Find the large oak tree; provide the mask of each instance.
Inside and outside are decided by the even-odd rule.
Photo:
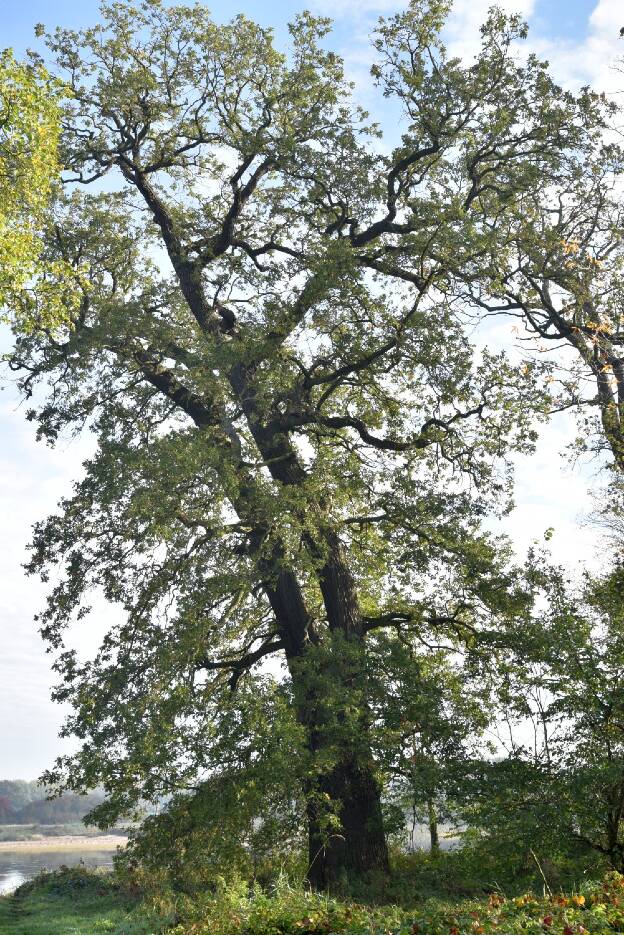
[[[281,814],[297,799],[307,816],[310,881],[326,887],[342,874],[387,869],[379,777],[371,743],[368,646],[382,628],[394,628],[405,640],[439,627],[458,638],[516,596],[496,543],[478,529],[484,511],[506,501],[505,453],[532,445],[532,417],[544,407],[533,368],[516,368],[501,354],[475,353],[462,322],[461,294],[488,295],[507,273],[509,228],[535,235],[524,207],[571,158],[594,147],[604,121],[600,100],[561,92],[537,59],[517,60],[512,50],[524,27],[494,11],[482,29],[482,49],[472,65],[448,57],[439,36],[449,5],[419,0],[377,28],[373,77],[403,126],[400,140],[386,140],[353,103],[340,58],[323,48],[329,22],[304,14],[291,25],[288,53],[276,50],[271,33],[242,17],[218,26],[201,5],[167,7],[159,0],[103,5],[101,24],[79,33],[60,29],[47,38],[59,73],[73,91],[64,111],[62,146],[68,189],[48,238],[47,257],[73,267],[81,299],[69,326],[43,320],[27,333],[19,329],[12,361],[43,438],[89,425],[99,444],[72,496],[36,530],[31,570],[46,576],[60,567],[42,623],[62,677],[57,697],[74,705],[66,730],[82,740],[78,754],[60,760],[46,781],[74,790],[105,786],[110,799],[95,817],[108,822],[140,801],[185,789],[200,798],[216,788],[284,789]],[[63,645],[63,629],[97,585],[126,612],[87,664]]]

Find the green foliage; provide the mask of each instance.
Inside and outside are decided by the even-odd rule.
[[[505,649],[495,660],[498,700],[512,739],[508,756],[489,763],[475,763],[466,781],[464,818],[470,827],[483,829],[484,841],[505,862],[525,859],[531,848],[550,858],[592,854],[608,866],[621,870],[624,840],[624,768],[623,699],[620,675],[623,662],[624,578],[621,564],[599,577],[585,576],[582,586],[574,588],[561,570],[551,566],[546,556],[533,556],[528,574],[542,594],[533,613],[510,621],[507,631],[499,637]],[[532,727],[532,741],[515,742],[514,730],[521,721]]]
[[[75,275],[62,257],[48,258],[43,257],[45,229],[52,225],[50,209],[61,171],[58,153],[60,130],[60,102],[64,89],[61,83],[50,76],[40,63],[23,64],[16,61],[10,49],[0,53],[0,307],[4,319],[7,314],[22,329],[57,327],[60,321],[66,321],[73,304],[72,285]]]
[[[179,909],[183,919],[171,932],[178,935],[192,931],[202,933],[213,932],[217,935],[233,935],[240,932],[248,932],[254,935],[280,935],[301,932],[311,935],[332,932],[354,935],[391,929],[399,929],[405,916],[401,910],[391,907],[375,909],[308,892],[282,883],[272,894],[266,893],[259,889],[246,892],[244,888],[225,889],[213,897]]]
[[[419,648],[385,632],[381,632],[370,646],[370,663],[372,679],[371,701],[376,717],[375,747],[377,758],[386,777],[386,799],[394,805],[397,822],[394,838],[405,846],[407,829],[413,836],[417,826],[429,825],[432,849],[438,847],[438,823],[455,819],[455,800],[465,783],[468,764],[481,752],[483,731],[491,724],[491,693],[484,679],[474,680],[469,668],[458,652],[451,654],[454,647],[435,646]]]
[[[270,683],[264,686],[265,694],[261,694],[261,683],[257,681],[250,688],[243,686],[236,700],[226,698],[215,725],[219,730],[203,754],[213,758],[212,776],[191,789],[177,792],[161,813],[147,818],[133,835],[129,844],[116,860],[119,872],[132,878],[152,880],[160,886],[191,893],[200,892],[211,886],[217,878],[230,879],[256,875],[264,865],[297,848],[303,849],[301,780],[302,764],[298,762],[302,745],[282,692]],[[90,817],[95,822],[112,803],[106,803]],[[241,708],[246,695],[246,706]]]

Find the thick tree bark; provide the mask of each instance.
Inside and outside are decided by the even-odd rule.
[[[337,805],[341,830],[324,840],[313,814],[309,816],[309,880],[314,887],[325,889],[345,878],[357,877],[370,871],[389,872],[389,859],[383,824],[380,786],[376,779],[369,741],[369,715],[366,697],[356,695],[354,701],[360,712],[357,737],[353,738],[351,747],[328,775],[321,777],[318,787]],[[365,682],[365,659],[361,617],[355,582],[338,536],[332,529],[323,529],[327,557],[320,571],[319,580],[330,630],[345,641],[334,646],[333,651],[344,655],[333,668],[340,682],[340,689],[357,693]],[[343,712],[337,712],[339,720]]]
[[[371,871],[388,872],[388,854],[383,825],[380,790],[374,774],[372,762],[364,762],[353,759],[343,759],[328,775],[321,776],[316,791],[328,795],[333,803],[339,803],[338,812],[341,828],[327,834],[322,828],[314,798],[310,798],[308,808],[309,838],[309,859],[308,880],[315,889],[331,889],[335,884],[359,877]]]
[[[380,787],[376,778],[368,738],[368,724],[365,709],[355,736],[351,735],[336,748],[331,723],[342,722],[344,712],[339,708],[334,711],[325,680],[330,669],[338,695],[354,690],[352,683],[357,677],[351,652],[347,658],[328,659],[320,674],[320,681],[315,678],[315,664],[307,665],[307,657],[317,642],[311,629],[296,580],[290,573],[282,573],[275,588],[269,588],[269,598],[279,624],[280,637],[284,644],[295,696],[297,718],[306,731],[313,772],[306,786],[309,852],[308,882],[316,889],[330,889],[336,884],[371,871],[389,872],[388,852],[383,825]],[[315,766],[328,750],[338,760],[330,770],[315,772]],[[329,810],[338,817],[340,825],[327,830],[325,822]]]

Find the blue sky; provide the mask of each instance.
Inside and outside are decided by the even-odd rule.
[[[377,13],[399,8],[400,4],[367,2],[367,0],[356,0],[346,3],[341,0],[321,2],[310,0],[306,3],[299,3],[294,0],[240,0],[236,3],[214,0],[208,6],[216,19],[226,19],[235,13],[241,12],[264,24],[278,26],[302,8],[308,8],[336,18],[343,32],[348,36],[354,16],[370,15],[374,17]],[[21,3],[10,0],[2,0],[0,7],[2,15],[2,44],[21,48],[32,41],[33,25],[38,22],[76,27],[92,22],[98,16],[99,2],[95,0],[55,0],[54,4],[46,0],[31,0]],[[552,35],[580,38],[585,33],[589,16],[596,5],[592,0],[539,0],[531,18],[538,27]]]
[[[32,618],[42,606],[45,592],[37,582],[25,579],[22,568],[32,523],[54,510],[58,498],[67,492],[92,444],[88,438],[62,443],[53,451],[34,441],[34,431],[8,382],[0,393],[0,514],[2,521],[0,549],[0,778],[35,778],[63,748],[57,736],[62,714],[48,699],[54,677]],[[501,0],[502,7],[525,14],[532,28],[528,46],[549,60],[559,81],[574,88],[586,82],[617,96],[624,88],[624,77],[612,69],[615,59],[624,54],[624,42],[616,38],[624,20],[623,0]],[[554,545],[569,563],[591,554],[595,544],[591,529],[579,528],[578,515],[592,508],[586,492],[591,480],[589,470],[567,468],[559,453],[575,432],[569,418],[562,418],[544,435],[535,458],[519,460],[517,475],[517,509],[505,526],[520,551],[547,527],[556,527]],[[336,26],[330,43],[346,57],[348,70],[368,104],[370,97],[366,37],[376,17],[402,7],[392,0],[308,0],[307,4],[286,0],[277,3],[270,0],[216,0],[210,5],[216,20],[226,20],[239,11],[276,29],[278,41],[285,36],[284,23],[303,7],[334,17]],[[98,15],[98,0],[24,0],[0,0],[0,47],[12,46],[20,55],[27,47],[42,48],[33,36],[35,23],[73,27],[92,24]],[[469,56],[475,52],[478,26],[492,0],[457,0],[446,33],[453,54]],[[79,651],[87,653],[95,648],[111,611],[97,603],[93,616],[72,638]],[[375,116],[384,114],[381,106]]]
[[[279,36],[287,20],[304,8],[330,16],[335,20],[334,42],[337,47],[348,47],[352,42],[364,23],[401,7],[390,0],[308,0],[307,4],[291,0],[237,0],[233,3],[215,0],[208,5],[217,20],[226,20],[236,13],[243,13],[261,23],[275,27]],[[34,23],[42,22],[46,25],[61,25],[74,28],[93,22],[98,16],[99,0],[57,0],[53,4],[46,0],[31,0],[21,3],[14,0],[0,0],[2,31],[0,42],[2,46],[12,46],[21,52],[28,46],[37,47],[33,32]],[[527,17],[536,33],[551,40],[580,41],[587,35],[589,17],[597,5],[593,0],[538,0],[534,3],[520,1],[506,5],[527,13]],[[477,0],[469,6],[480,11],[491,5]]]

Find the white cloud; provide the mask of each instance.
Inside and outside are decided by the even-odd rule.
[[[622,92],[624,88],[624,75],[615,67],[624,54],[624,40],[619,38],[619,30],[624,24],[624,11],[620,0],[600,0],[590,18],[588,39],[581,50],[589,80],[596,89],[610,93]]]
[[[621,95],[624,90],[624,76],[617,66],[624,56],[624,41],[619,36],[620,27],[624,25],[624,10],[621,0],[599,0],[588,19],[586,35],[576,41],[530,34],[528,46],[541,57],[549,60],[554,77],[565,86],[575,90],[584,85],[590,85],[596,90],[612,95]]]
[[[492,0],[455,0],[450,17],[445,27],[444,36],[451,54],[466,59],[472,58],[478,51],[480,47],[480,38],[479,29],[487,17],[488,11],[493,4]],[[528,20],[535,8],[535,0],[500,0],[496,5],[509,14],[519,14]]]

